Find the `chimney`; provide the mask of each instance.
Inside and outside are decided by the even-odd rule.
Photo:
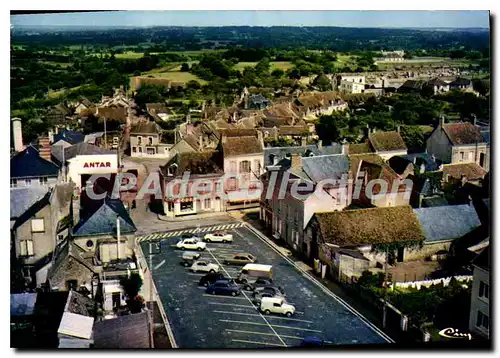
[[[16,152],[20,152],[24,149],[22,133],[22,126],[21,121],[23,121],[19,118],[13,118],[12,121],[13,138],[14,142],[14,148]]]
[[[342,146],[342,154],[345,155],[349,153],[349,144],[347,143],[343,143]]]
[[[48,161],[51,161],[51,149],[49,137],[39,137],[38,141],[39,147],[39,153],[40,157]]]
[[[56,135],[59,133],[59,127],[57,126],[55,126],[55,130],[54,131]]]
[[[442,127],[445,123],[445,117],[443,116],[441,116],[440,120],[440,124]]]
[[[400,133],[400,127],[402,126],[398,125],[397,126],[397,132]]]
[[[302,156],[299,154],[295,153],[291,155],[291,167],[294,168],[301,168],[302,166]]]
[[[476,126],[477,126],[477,116],[474,114],[472,114],[473,118],[473,125]]]
[[[121,244],[120,239],[121,241],[120,235],[121,237],[120,228],[120,223],[119,216],[117,216],[116,221],[117,239],[117,259],[120,260],[120,249]]]
[[[306,147],[307,145],[307,137],[302,137],[301,140],[301,145],[302,147]]]
[[[417,157],[414,157],[413,160],[413,164],[416,164],[417,160]]]
[[[48,135],[50,144],[52,144],[54,140],[54,134],[52,130],[49,130]]]
[[[426,167],[424,163],[422,163],[420,167],[420,174],[426,173],[425,172]]]
[[[319,149],[322,149],[323,147],[322,140],[318,140],[318,141],[317,145]]]
[[[437,161],[436,160],[435,155],[433,154],[431,154],[431,157],[430,157],[433,162]]]

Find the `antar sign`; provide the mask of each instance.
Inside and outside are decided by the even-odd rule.
[[[85,162],[83,167],[86,168],[96,168],[111,167],[111,163],[109,162]]]

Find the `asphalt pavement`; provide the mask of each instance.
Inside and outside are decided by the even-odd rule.
[[[381,344],[390,342],[389,338],[341,300],[302,272],[288,259],[267,244],[241,222],[234,221],[211,226],[187,227],[182,230],[157,233],[146,235],[139,239],[144,254],[148,257],[149,251],[148,240],[160,241],[161,251],[152,257],[153,275],[158,292],[172,328],[177,344],[182,348],[256,348],[291,347],[298,346],[304,337],[313,336],[323,339],[327,344],[342,345]],[[259,263],[273,265],[274,281],[285,290],[288,302],[296,307],[296,314],[290,318],[276,314],[264,315],[251,302],[251,295],[246,291],[236,297],[205,294],[205,288],[197,285],[203,273],[192,273],[180,264],[182,252],[172,247],[179,239],[183,232],[197,232],[200,236],[217,230],[225,230],[233,235],[233,244],[207,243],[207,250],[202,252],[201,258],[220,265],[225,276],[236,277],[241,266],[222,265],[223,258],[235,253],[250,253],[258,258]]]

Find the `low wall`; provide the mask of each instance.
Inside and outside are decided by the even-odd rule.
[[[445,287],[449,285],[451,281],[452,277],[446,277],[448,278],[443,278],[431,280],[416,281],[408,282],[399,282],[389,283],[388,285],[393,291],[395,287],[396,288],[415,288],[419,290],[422,287],[429,287],[435,285],[443,284]],[[469,275],[465,275],[463,276],[456,276],[454,277],[457,281],[462,282],[469,282],[473,280],[473,276]]]

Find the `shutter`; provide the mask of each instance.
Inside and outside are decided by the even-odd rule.
[[[26,256],[26,241],[21,241],[20,244],[20,256]]]
[[[42,219],[33,219],[31,220],[32,232],[44,232],[44,220]]]
[[[26,241],[27,249],[27,254],[28,256],[32,256],[34,255],[34,251],[33,242],[32,240],[28,240]]]

